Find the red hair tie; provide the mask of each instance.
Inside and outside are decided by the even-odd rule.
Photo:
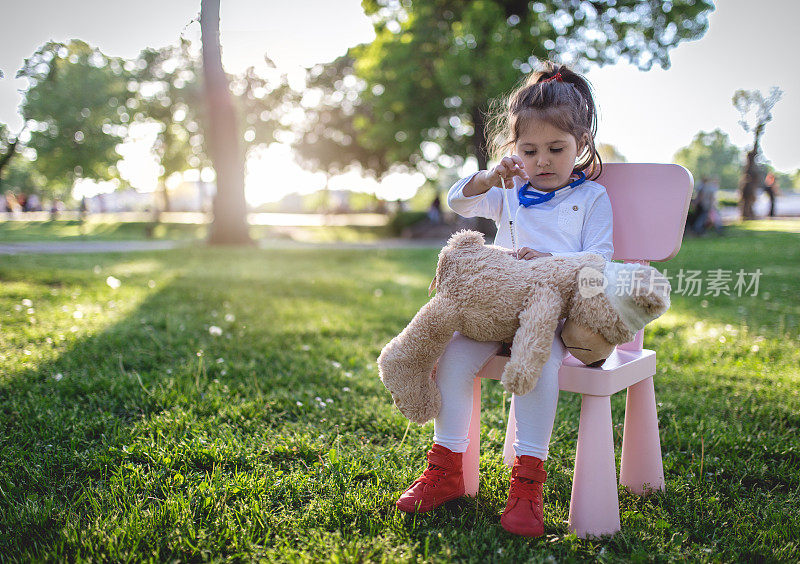
[[[563,80],[562,76],[560,72],[557,72],[556,74],[552,76],[541,81],[542,83],[546,83],[552,81],[563,82]]]

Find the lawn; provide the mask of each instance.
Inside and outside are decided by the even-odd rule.
[[[76,220],[34,221],[0,221],[0,243],[42,242],[55,240],[64,241],[176,240],[186,242],[192,241],[201,242],[208,236],[208,226],[203,224],[130,221],[118,221],[111,217],[90,217],[83,222]],[[251,227],[250,232],[254,240],[283,238],[314,242],[365,241],[395,235],[390,226],[327,226],[323,227],[307,226],[302,227],[261,225]]]
[[[378,379],[374,358],[424,303],[437,249],[376,249],[288,248],[252,250],[190,248],[149,253],[2,257],[0,271],[0,560],[132,560],[401,561],[519,561],[604,560],[797,561],[800,557],[800,328],[800,228],[800,221],[730,228],[726,236],[687,240],[678,257],[664,266],[676,287],[682,271],[761,272],[757,295],[728,295],[674,293],[672,310],[649,327],[644,343],[658,353],[656,386],[667,493],[641,498],[620,490],[622,531],[611,539],[580,540],[566,528],[580,399],[576,394],[561,394],[545,488],[545,537],[533,540],[508,536],[498,523],[507,493],[508,472],[501,460],[504,415],[502,386],[488,382],[484,387],[480,494],[475,498],[462,498],[429,515],[411,516],[394,509],[395,498],[420,474],[433,426],[408,426]],[[617,453],[621,445],[624,393],[613,398]]]

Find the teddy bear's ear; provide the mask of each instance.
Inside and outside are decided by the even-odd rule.
[[[482,233],[470,230],[460,230],[452,235],[448,241],[447,246],[452,248],[453,247],[463,248],[468,247],[479,247],[484,245],[484,237]]]

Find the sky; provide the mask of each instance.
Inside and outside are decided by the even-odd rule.
[[[800,51],[800,0],[721,0],[711,15],[708,33],[698,41],[686,42],[671,51],[671,69],[654,68],[646,73],[624,63],[591,69],[586,75],[594,86],[600,115],[597,141],[613,144],[630,162],[670,162],[676,150],[690,143],[697,132],[721,128],[740,148],[752,143],[751,136],[740,127],[731,99],[737,89],[759,89],[766,93],[774,85],[785,91],[761,142],[764,154],[779,171],[792,171],[800,167],[800,151],[793,135],[800,126],[800,74],[797,70],[797,56]],[[24,60],[47,40],[82,39],[111,56],[134,57],[145,47],[159,48],[176,42],[182,33],[191,39],[200,35],[196,22],[200,0],[140,0],[134,4],[112,0],[83,0],[74,3],[61,0],[29,0],[4,8],[0,26],[0,69],[6,77],[0,80],[0,120],[15,130],[22,126],[17,110],[26,81],[14,77]],[[304,67],[332,60],[354,45],[371,41],[375,33],[358,0],[296,0],[292,2],[269,0],[223,0],[221,4],[221,39],[224,67],[231,73],[262,64],[265,52],[290,77],[300,78]],[[250,203],[276,200],[289,191],[309,192],[322,187],[323,175],[304,171],[295,163],[288,147],[276,143],[249,160],[246,190]],[[126,159],[120,164],[121,173],[139,190],[153,190],[157,166],[149,152],[153,132],[142,130],[133,133],[139,139],[120,148]],[[334,179],[330,187],[362,189],[390,199],[410,197],[423,181],[421,176],[392,175],[379,183],[352,173]],[[88,193],[109,188],[85,185],[80,188]],[[461,172],[474,171],[475,163],[467,163]]]

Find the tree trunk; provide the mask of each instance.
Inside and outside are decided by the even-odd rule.
[[[161,222],[161,214],[164,212],[170,211],[170,203],[167,185],[164,176],[159,179],[157,195],[153,198],[153,223],[158,224]],[[161,198],[161,204],[158,200],[158,194]]]
[[[472,117],[474,133],[473,134],[473,150],[478,162],[479,170],[486,170],[488,163],[488,150],[485,132],[486,123],[484,114],[481,110],[480,105],[476,105],[472,111]]]
[[[207,127],[210,156],[216,173],[217,191],[213,200],[213,216],[208,240],[209,244],[226,244],[241,245],[253,243],[248,232],[246,204],[244,194],[244,162],[234,109],[230,94],[228,81],[222,66],[219,38],[219,0],[201,0],[201,29],[204,88],[209,117]]]
[[[759,151],[759,147],[760,137],[763,130],[763,124],[759,124],[755,131],[755,136],[753,148],[747,154],[741,181],[740,186],[740,205],[741,215],[743,220],[751,220],[756,218],[754,210],[754,206],[758,186],[760,178],[756,161]]]
[[[166,179],[162,177],[160,184],[160,189],[162,202],[163,206],[161,209],[165,212],[171,211],[171,203],[168,189]]]
[[[477,104],[473,107],[471,115],[473,123],[473,150],[478,163],[479,170],[486,170],[488,165],[488,149],[485,131],[486,124],[485,115],[482,109],[483,104]],[[486,218],[476,218],[476,228],[488,237],[494,237],[497,231],[494,221]]]
[[[12,158],[15,154],[18,143],[18,136],[13,142],[8,145],[6,153],[0,156],[0,185],[2,185],[2,176],[3,170],[9,163]]]

